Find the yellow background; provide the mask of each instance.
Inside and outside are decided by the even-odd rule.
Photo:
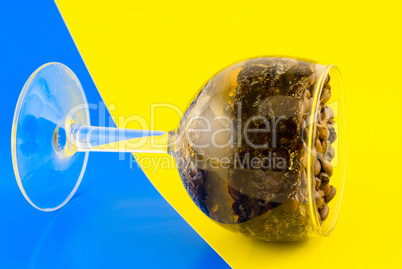
[[[343,74],[346,87],[348,135],[347,175],[342,207],[335,231],[330,237],[314,239],[296,243],[266,243],[249,239],[227,231],[213,223],[195,207],[183,188],[177,172],[173,169],[152,173],[150,169],[144,171],[164,197],[233,268],[246,268],[246,266],[278,268],[361,268],[402,268],[402,209],[401,135],[402,95],[401,80],[402,74],[401,31],[402,5],[400,1],[224,1],[98,1],[56,0],[57,4],[81,54],[106,104],[115,104],[114,116],[139,114],[150,120],[150,103],[172,103],[184,110],[193,95],[214,73],[230,64],[246,58],[270,54],[294,55],[337,65]],[[156,129],[170,131],[178,122],[179,116],[171,110],[157,112]]]

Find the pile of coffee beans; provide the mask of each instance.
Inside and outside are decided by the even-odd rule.
[[[327,204],[333,199],[336,193],[335,187],[330,185],[330,178],[333,174],[333,170],[331,162],[334,157],[335,153],[332,143],[336,140],[337,136],[334,127],[335,123],[333,110],[325,104],[331,99],[330,75],[325,78],[325,83],[322,92],[319,105],[317,109],[319,113],[317,114],[315,142],[314,145],[316,153],[316,159],[314,165],[314,181],[315,193],[314,197],[320,221],[324,221],[327,219],[329,212],[329,208]]]
[[[319,74],[315,64],[288,58],[258,58],[246,61],[226,69],[213,78],[203,89],[187,110],[180,124],[177,134],[181,139],[177,142],[175,156],[179,172],[185,188],[196,205],[208,216],[226,228],[238,231],[244,235],[269,241],[287,241],[305,239],[311,230],[311,219],[308,180],[313,180],[314,190],[313,196],[321,223],[328,218],[329,210],[328,204],[334,197],[337,191],[330,184],[333,169],[331,162],[336,154],[332,145],[336,138],[334,112],[328,105],[331,95],[330,77],[326,76],[318,103],[314,105],[314,99],[319,93],[318,83]],[[226,146],[217,148],[207,147],[198,148],[193,145],[207,143],[215,130],[227,123],[228,119],[233,124],[227,133],[228,141],[234,141]],[[200,116],[210,121],[210,134],[204,132],[194,133],[195,127],[207,130],[203,121],[198,122],[193,119]],[[267,159],[269,165],[257,167],[251,165],[256,160]],[[207,163],[213,159],[223,163],[224,157],[226,165],[215,167]],[[312,178],[307,177],[308,158],[312,158]],[[220,139],[225,141],[225,132],[220,132]],[[248,128],[254,132],[236,132]],[[310,128],[314,128],[312,139],[309,135]],[[225,117],[226,121],[215,120],[220,117]]]

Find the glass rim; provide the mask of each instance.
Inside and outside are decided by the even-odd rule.
[[[325,237],[330,235],[334,229],[339,216],[345,181],[345,173],[342,174],[340,178],[340,183],[337,187],[336,193],[337,199],[332,202],[336,202],[334,208],[334,212],[331,218],[326,220],[326,221],[330,222],[328,228],[324,229],[321,224],[320,221],[316,206],[316,201],[314,197],[314,179],[315,177],[313,173],[314,169],[313,157],[317,157],[309,154],[307,165],[308,191],[309,203],[309,209],[311,216],[314,231],[317,234]],[[317,121],[317,110],[322,92],[324,87],[326,77],[328,76],[330,71],[334,71],[336,76],[335,78],[331,78],[331,80],[336,78],[339,83],[339,89],[338,89],[340,96],[343,101],[345,100],[344,93],[344,83],[339,68],[333,64],[325,65],[323,70],[320,75],[317,83],[315,87],[315,93],[312,110],[310,116],[313,116],[313,124],[310,125],[308,139],[308,148],[312,149],[315,138],[314,130],[316,129]],[[345,126],[342,130],[342,134],[338,134],[345,140],[341,146],[344,149],[346,159],[346,140],[345,131]],[[339,117],[341,117],[343,122],[344,127],[346,121],[344,113],[340,113]],[[341,165],[346,169],[346,160],[345,158]],[[343,105],[341,110],[345,111],[345,105]]]

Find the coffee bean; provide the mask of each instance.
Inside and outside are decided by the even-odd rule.
[[[319,134],[318,135],[319,139],[323,140],[327,140],[329,136],[328,130],[327,129],[325,125],[326,124],[322,124],[321,126],[317,125],[317,129]]]
[[[321,180],[317,177],[315,177],[314,183],[316,191],[317,190],[320,188],[321,184]]]
[[[329,150],[329,148],[331,145],[330,141],[326,140],[324,141],[326,142],[322,142],[322,147],[323,145],[324,150],[323,154],[326,155],[328,150]]]
[[[321,221],[325,221],[327,219],[329,212],[329,208],[327,204],[325,202],[321,208],[320,210],[319,208],[319,213],[321,220]]]
[[[329,139],[330,133],[328,129],[329,128],[326,128],[326,132],[324,137],[323,140],[327,141],[330,145],[330,142],[326,140],[328,140]]]
[[[323,153],[319,152],[316,152],[316,158],[320,160],[322,160],[324,157]]]
[[[331,119],[327,121],[327,127],[329,132],[331,132],[331,129],[334,129],[335,123],[336,122],[332,119]]]
[[[319,160],[316,160],[314,166],[314,176],[318,176],[321,170],[321,165]]]
[[[323,104],[327,103],[330,99],[331,97],[331,93],[329,92],[325,94],[321,100],[322,105]]]
[[[333,175],[333,170],[332,166],[328,161],[324,160],[321,163],[322,170],[330,177]]]
[[[330,133],[329,140],[331,143],[335,143],[333,142],[337,139],[337,135],[334,128],[332,128],[331,130],[330,128]]]
[[[321,188],[324,193],[325,196],[329,195],[330,191],[330,189],[331,189],[329,184],[326,185]]]
[[[328,175],[326,173],[320,172],[319,176],[318,177],[320,178],[321,182],[321,188],[326,185],[329,184],[330,179]]]
[[[318,189],[318,192],[320,196],[320,197],[324,197],[325,196],[324,191],[320,189],[319,191]]]
[[[324,85],[325,84],[329,83],[330,79],[330,75],[328,74],[325,79]]]
[[[322,197],[318,191],[315,191],[314,193],[314,197],[316,200],[322,198]]]
[[[328,155],[331,161],[334,157],[335,155],[334,147],[333,149],[332,145],[330,145],[327,151],[327,157]]]
[[[318,139],[316,139],[315,146],[316,151],[322,154],[323,152],[323,148],[321,144],[321,141]]]
[[[327,119],[327,115],[326,106],[323,106],[322,110],[321,108],[321,119],[322,121],[326,121]]]
[[[336,191],[335,187],[331,186],[330,185],[330,190],[329,194],[325,197],[325,202],[328,203],[333,199],[336,193]]]
[[[324,172],[320,172],[318,176],[321,180],[322,181],[329,181],[330,179],[328,175],[329,174],[327,174]]]
[[[316,199],[316,208],[318,209],[322,207],[324,203],[324,198],[318,198],[320,199]]]
[[[328,94],[330,93],[329,89],[324,87],[322,90],[321,95],[321,100]]]
[[[282,204],[282,210],[284,210],[286,212],[295,212],[297,210],[299,203],[296,199],[291,199],[289,200],[288,200],[283,203]]]

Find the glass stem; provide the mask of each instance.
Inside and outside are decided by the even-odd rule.
[[[69,149],[73,152],[82,151],[118,152],[131,152],[154,153],[170,153],[169,141],[172,141],[171,138],[175,131],[170,132],[142,130],[113,128],[105,127],[83,126],[76,124],[72,124],[67,133],[67,141]]]

